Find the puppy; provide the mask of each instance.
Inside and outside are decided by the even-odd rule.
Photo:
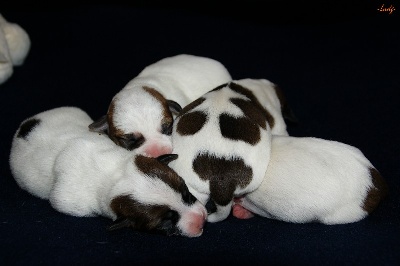
[[[264,177],[268,164],[259,162],[268,162],[270,156],[271,126],[283,134],[287,130],[281,120],[274,120],[270,112],[265,109],[263,97],[267,97],[274,94],[262,90],[274,89],[268,81],[254,81],[247,79],[235,81],[220,85],[188,105],[179,113],[173,128],[172,136],[174,152],[179,155],[178,159],[170,163],[170,167],[174,169],[185,181],[193,195],[208,207],[209,213],[207,220],[211,222],[217,222],[223,220],[229,215],[233,201],[233,198],[253,191],[260,185]],[[277,99],[273,110],[280,113],[279,101]]]
[[[10,159],[10,165],[12,173],[19,186],[34,195],[43,199],[48,199],[53,207],[60,212],[75,216],[96,216],[100,215],[113,219],[114,223],[109,229],[115,229],[125,227],[131,227],[137,230],[160,232],[169,235],[181,235],[189,237],[196,237],[202,234],[204,223],[207,215],[205,207],[190,193],[183,179],[167,166],[168,162],[176,158],[176,155],[166,155],[155,158],[151,158],[136,154],[116,145],[106,136],[87,130],[88,125],[94,121],[83,111],[74,107],[60,107],[40,113],[23,121],[13,137]]]
[[[271,155],[266,174],[261,184],[257,189],[241,198],[236,199],[233,209],[233,215],[238,218],[245,219],[253,216],[252,212],[264,217],[296,223],[319,222],[325,224],[341,224],[355,222],[361,220],[374,210],[387,193],[387,184],[380,174],[359,149],[343,143],[310,137],[272,136]]]
[[[191,55],[182,54],[165,58],[145,68],[120,91],[113,98],[109,106],[107,114],[89,126],[91,131],[106,133],[116,144],[129,150],[136,149],[137,153],[152,157],[156,157],[163,154],[172,153],[171,134],[173,122],[173,113],[178,113],[183,106],[194,100],[206,92],[219,85],[231,81],[231,76],[225,67],[219,62],[213,59]]]

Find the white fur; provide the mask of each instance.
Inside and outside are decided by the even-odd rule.
[[[13,71],[13,66],[17,66],[22,65],[30,49],[30,44],[31,44],[29,36],[24,29],[17,24],[8,22],[0,13],[0,84],[4,82],[12,75]]]
[[[138,153],[156,157],[158,155],[172,152],[171,137],[161,132],[161,121],[163,118],[163,110],[160,102],[142,88],[147,87],[153,88],[160,93],[166,99],[172,100],[183,106],[215,87],[231,80],[231,76],[225,67],[219,62],[210,58],[184,54],[174,56],[165,58],[146,67],[119,92],[114,97],[112,103],[114,107],[113,114],[108,113],[109,119],[108,121],[113,120],[113,125],[107,125],[110,127],[115,127],[125,134],[135,133],[140,134],[145,138],[145,143],[136,149]]]
[[[300,138],[284,136],[273,136],[272,141],[271,157],[264,180],[258,189],[246,195],[238,204],[251,211],[262,216],[289,222],[302,223],[317,221],[326,224],[336,224],[354,222],[364,218],[367,214],[362,207],[368,191],[373,186],[369,170],[373,166],[360,150],[354,147],[338,142],[309,137]]]
[[[199,154],[206,152],[212,153],[217,157],[224,157],[229,158],[238,157],[243,159],[246,165],[251,167],[253,171],[253,176],[251,182],[245,188],[235,187],[234,196],[238,196],[255,190],[261,183],[265,174],[267,164],[260,164],[259,161],[268,162],[270,154],[271,131],[268,124],[266,131],[260,127],[261,136],[261,140],[254,146],[242,141],[233,140],[223,137],[220,132],[218,116],[223,112],[238,117],[242,117],[243,113],[238,107],[230,102],[231,97],[250,100],[226,87],[217,91],[207,93],[201,97],[207,98],[203,103],[189,112],[201,110],[208,113],[208,120],[205,125],[200,131],[193,135],[187,136],[181,136],[177,131],[177,125],[182,117],[178,116],[173,129],[172,137],[174,150],[172,151],[179,155],[178,159],[169,164],[179,175],[183,177],[193,195],[204,204],[210,199],[210,182],[202,180],[194,171],[192,165],[194,158]],[[229,215],[233,201],[232,197],[232,201],[226,206],[217,205],[217,211],[208,216],[208,222],[217,222],[223,220]],[[246,85],[253,84],[251,80],[233,81],[233,82]],[[260,84],[256,82],[255,90],[260,90],[261,88]],[[257,96],[262,94],[262,91],[257,91]],[[231,177],[227,176],[223,178],[229,179]],[[247,88],[253,91],[251,86]]]
[[[13,139],[10,157],[10,164],[13,175],[20,187],[41,198],[48,199],[53,207],[60,212],[76,216],[94,216],[101,215],[113,219],[117,218],[110,206],[111,201],[117,196],[128,195],[136,200],[149,205],[166,205],[180,214],[182,218],[178,225],[184,235],[191,236],[198,236],[202,232],[190,233],[191,215],[206,215],[204,207],[198,201],[192,205],[185,204],[182,200],[182,196],[159,179],[149,177],[140,172],[134,162],[135,154],[117,146],[107,137],[98,133],[90,132],[87,128],[92,121],[86,113],[76,107],[60,107],[32,116],[42,121],[24,138],[18,137],[18,130]]]

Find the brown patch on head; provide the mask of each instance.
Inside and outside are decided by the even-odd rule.
[[[182,116],[181,117],[177,124],[177,126],[176,131],[181,135],[192,135],[196,133],[200,130],[201,130],[207,121],[207,114],[203,112],[199,111],[196,111],[189,113]]]
[[[122,137],[124,134],[124,132],[116,127],[114,124],[114,120],[115,104],[115,100],[112,100],[109,106],[107,114],[107,121],[109,126],[108,129],[108,134],[111,139],[118,145],[118,141],[117,139],[118,137]]]
[[[171,111],[170,111],[167,99],[159,92],[153,88],[152,88],[145,86],[144,85],[143,89],[150,94],[158,101],[159,101],[163,109],[163,117],[161,121],[162,126],[163,125],[170,124],[173,122],[173,117]]]
[[[205,101],[205,98],[201,97],[199,98],[185,106],[181,111],[179,114],[179,116],[183,116],[184,115],[193,109],[198,106]]]
[[[176,224],[180,218],[179,214],[168,207],[163,205],[150,205],[144,204],[126,195],[122,195],[112,199],[110,206],[112,210],[118,218],[110,228],[112,230],[126,227],[130,227],[136,230],[143,231],[161,231],[169,235],[180,234]]]
[[[238,187],[244,188],[251,182],[253,175],[252,168],[248,166],[244,163],[243,159],[238,157],[232,158],[217,157],[214,155],[207,153],[199,154],[193,161],[193,169],[199,176],[201,180],[210,180],[210,196],[218,205],[225,206],[233,199],[235,189]]]
[[[189,205],[193,204],[197,200],[189,191],[183,179],[173,170],[167,165],[161,162],[156,158],[152,158],[140,155],[137,155],[134,161],[135,164],[141,172],[150,177],[160,179],[178,193],[182,195],[182,200]]]
[[[275,121],[272,115],[263,107],[255,96],[252,92],[252,91],[240,85],[233,82],[232,81],[229,85],[229,86],[232,90],[247,97],[252,103],[254,105],[261,111],[263,115],[265,120],[267,120],[268,123],[271,128],[273,128],[275,124]]]
[[[145,138],[140,134],[138,133],[134,134],[133,132],[124,132],[116,127],[113,120],[114,118],[115,104],[115,100],[113,100],[110,105],[107,114],[108,130],[107,132],[109,137],[115,144],[124,148],[128,150],[132,150],[139,147],[140,146],[145,142]]]
[[[219,120],[221,133],[223,137],[228,138],[234,140],[238,140],[243,141],[252,145],[257,144],[261,138],[259,126],[247,117],[235,117],[228,114],[224,113],[220,115]]]
[[[375,168],[370,168],[370,174],[372,181],[373,185],[374,186],[369,188],[366,198],[364,199],[364,203],[362,207],[366,212],[370,213],[376,208],[379,203],[388,193],[388,187],[386,182],[380,174]]]

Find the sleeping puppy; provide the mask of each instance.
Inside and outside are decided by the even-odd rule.
[[[140,74],[129,82],[123,89],[114,96],[109,106],[107,114],[90,125],[89,130],[97,132],[106,133],[116,144],[129,150],[136,149],[137,153],[152,157],[172,153],[171,134],[173,122],[173,113],[178,113],[181,108],[213,88],[232,79],[225,67],[219,62],[213,59],[191,55],[182,54],[165,58],[144,68]]]
[[[272,136],[271,155],[266,174],[262,183],[257,189],[241,198],[236,199],[233,208],[233,215],[238,218],[244,219],[253,217],[252,212],[264,217],[296,223],[319,222],[325,224],[341,224],[355,222],[364,218],[375,209],[387,192],[387,184],[380,174],[359,149],[343,143],[310,137]]]
[[[254,190],[261,184],[267,168],[270,152],[271,133],[275,130],[285,135],[286,129],[284,122],[270,113],[275,112],[281,114],[281,108],[272,83],[265,80],[255,80],[245,79],[230,82],[217,87],[188,105],[179,113],[173,128],[172,139],[174,148],[173,152],[179,155],[178,159],[170,163],[170,167],[174,169],[185,181],[193,195],[201,202],[208,207],[209,215],[207,219],[210,222],[217,222],[226,218],[230,212],[234,197],[248,193]],[[264,97],[274,96],[275,101],[268,101]],[[267,111],[265,101],[272,104],[268,107],[272,112]]]
[[[83,110],[73,107],[60,107],[37,114],[23,121],[13,137],[10,159],[10,165],[12,173],[19,186],[34,195],[43,199],[48,199],[53,207],[60,212],[75,216],[105,216],[115,221],[109,229],[116,229],[124,227],[130,227],[136,230],[160,232],[169,235],[181,235],[189,237],[196,237],[201,235],[207,214],[205,208],[189,191],[183,179],[167,166],[170,161],[176,158],[176,155],[164,155],[157,158],[146,157],[127,150],[114,144],[109,138],[101,134],[91,132],[86,128],[93,121]]]

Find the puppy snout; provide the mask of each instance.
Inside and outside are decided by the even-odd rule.
[[[202,234],[204,225],[206,220],[206,215],[205,217],[204,213],[192,213],[191,216],[191,222],[190,222],[188,227],[188,231],[191,236],[199,236]]]
[[[168,154],[172,153],[172,147],[170,146],[162,145],[158,145],[154,144],[156,145],[152,145],[147,148],[146,147],[145,153],[150,157],[157,157],[161,155]]]

